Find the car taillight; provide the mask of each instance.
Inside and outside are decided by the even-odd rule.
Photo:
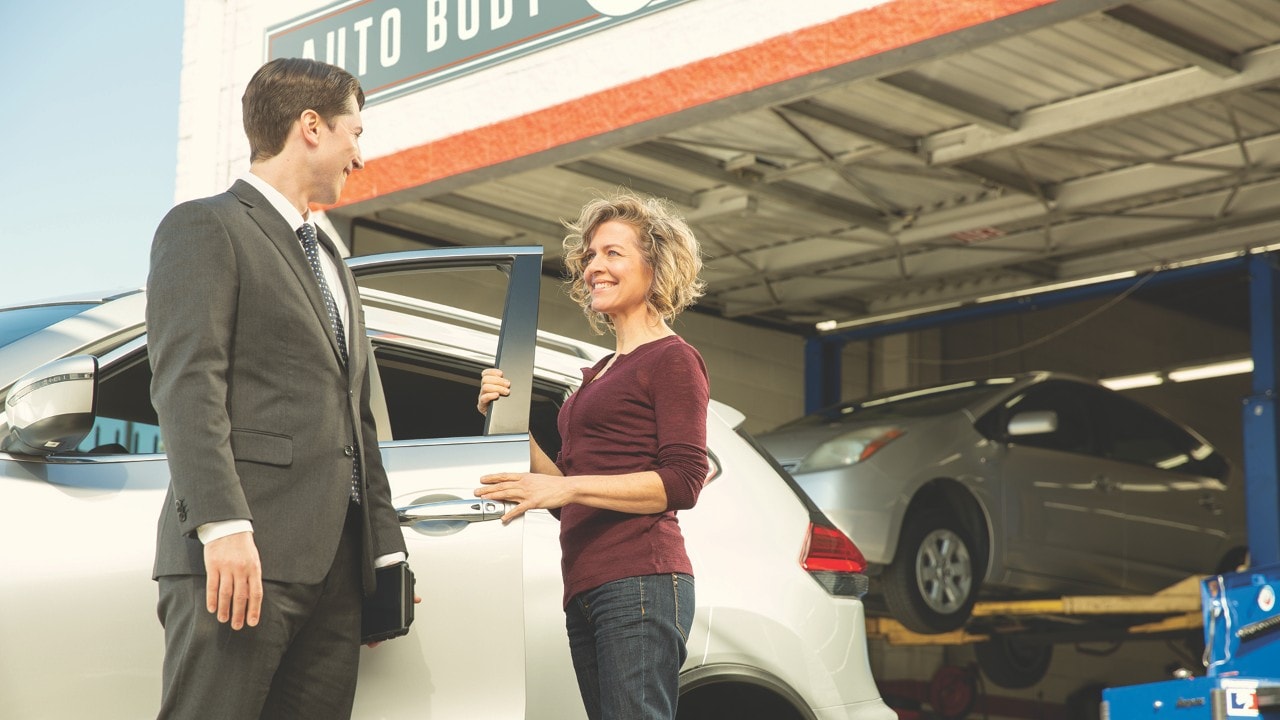
[[[811,523],[809,527],[809,535],[801,565],[808,571],[850,572],[860,573],[866,570],[865,558],[849,538],[837,529]]]
[[[832,595],[860,597],[867,592],[869,581],[863,573],[866,568],[865,558],[853,542],[839,530],[825,525],[810,523],[801,563],[803,568]]]

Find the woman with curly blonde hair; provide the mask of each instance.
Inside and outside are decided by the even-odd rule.
[[[694,234],[664,201],[624,193],[588,202],[563,243],[570,296],[579,303],[596,333],[605,325],[615,334],[616,351],[583,371],[583,383],[561,408],[557,422],[563,445],[554,462],[531,441],[531,473],[500,473],[482,478],[478,496],[518,503],[503,522],[534,508],[548,508],[560,519],[565,612],[572,659],[589,719],[675,719],[679,673],[694,612],[693,572],[675,514],[694,505],[707,475],[706,428],[709,382],[701,355],[672,331],[669,323],[703,293],[700,252]],[[486,414],[490,403],[509,393],[510,384],[498,369],[483,372],[477,409]]]

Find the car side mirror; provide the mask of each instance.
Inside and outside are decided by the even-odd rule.
[[[89,355],[78,355],[52,361],[23,376],[12,385],[5,401],[8,431],[0,441],[0,450],[18,454],[44,456],[74,448],[88,435],[94,425],[98,367],[96,358]]]
[[[1027,411],[1015,414],[1008,423],[1008,435],[1013,436],[1021,436],[1042,434],[1054,432],[1058,429],[1058,414],[1051,410],[1039,410],[1035,411]]]

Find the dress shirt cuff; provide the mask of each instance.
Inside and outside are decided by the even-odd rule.
[[[408,556],[403,552],[395,552],[377,557],[374,564],[376,568],[387,567],[406,560]]]
[[[196,532],[201,543],[206,545],[214,541],[230,535],[242,532],[253,532],[251,520],[243,519],[230,520],[209,522],[199,526]]]

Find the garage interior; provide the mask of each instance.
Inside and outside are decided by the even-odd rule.
[[[356,256],[419,245],[542,245],[549,282],[560,278],[561,220],[575,217],[586,193],[624,187],[667,198],[683,211],[703,243],[707,289],[696,315],[796,337],[806,410],[883,387],[1030,369],[1061,370],[1100,380],[1233,360],[1252,360],[1252,371],[1198,383],[1169,383],[1126,391],[1200,430],[1236,462],[1255,560],[1280,561],[1275,480],[1275,259],[1280,248],[1280,5],[1272,0],[1154,0],[1131,2],[1065,1],[501,165],[329,212]],[[968,645],[873,649],[879,677],[933,664],[964,665],[972,655]],[[1026,701],[1061,700],[1094,676],[1082,670],[1021,694],[988,688]],[[683,333],[696,346],[720,324],[698,322]],[[1085,668],[1102,652],[1084,644],[1071,661]],[[1113,659],[1129,665],[1146,651],[1135,642]],[[1271,446],[1246,457],[1245,446]],[[1256,407],[1257,425],[1241,420]],[[1031,705],[1010,712],[1049,712]]]

